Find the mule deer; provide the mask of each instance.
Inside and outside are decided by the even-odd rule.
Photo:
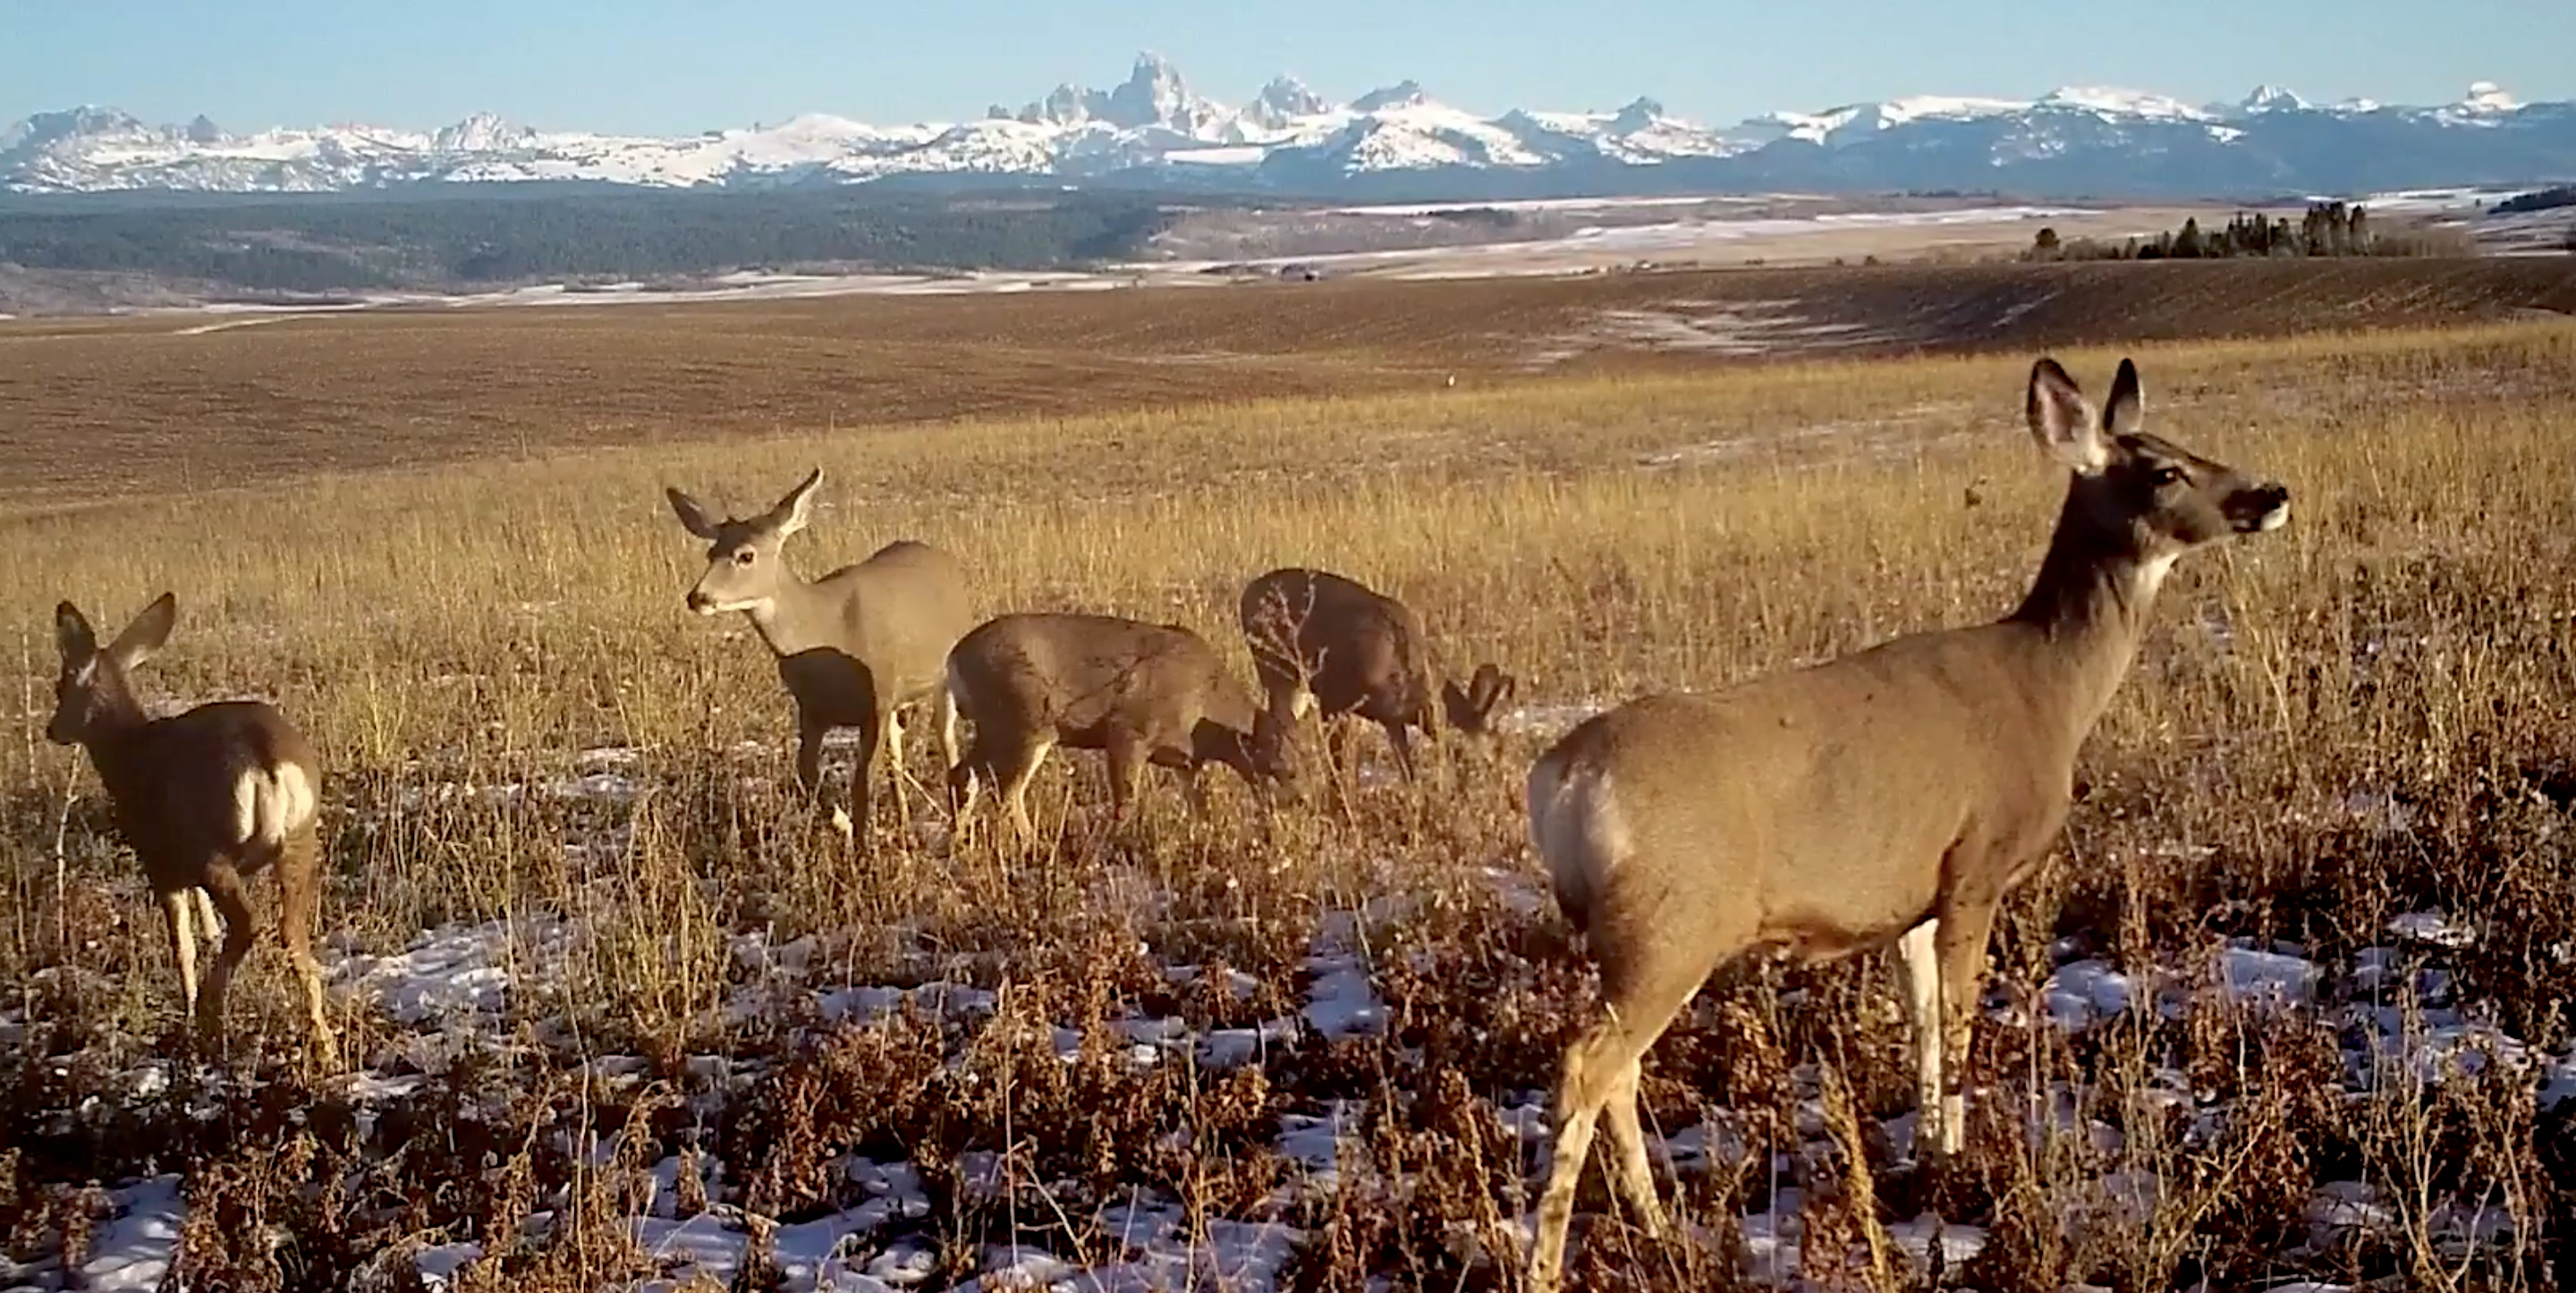
[[[782,560],[782,545],[808,523],[811,499],[822,475],[819,466],[763,515],[714,521],[691,496],[675,487],[665,489],[672,508],[687,531],[709,542],[707,569],[686,596],[687,607],[704,616],[743,611],[775,656],[781,680],[795,704],[799,737],[796,765],[797,782],[809,794],[819,793],[823,739],[832,728],[855,727],[861,736],[847,814],[856,839],[865,841],[870,823],[872,768],[881,749],[889,765],[898,818],[909,824],[909,806],[903,797],[901,708],[928,700],[937,709],[944,766],[957,762],[955,713],[941,684],[944,655],[972,623],[967,582],[959,562],[943,551],[909,539],[891,542],[860,563],[840,568],[808,583]]]
[[[2272,530],[2288,520],[2288,493],[2141,431],[2137,370],[2124,359],[2099,415],[2058,363],[2042,357],[2029,375],[2025,416],[2038,443],[2073,470],[2055,532],[2032,588],[2012,615],[1983,626],[1914,634],[1821,665],[1767,676],[1712,695],[1650,695],[1581,723],[1535,762],[1526,784],[1530,834],[1563,910],[1601,970],[1602,1008],[1565,1051],[1555,1097],[1553,1152],[1528,1273],[1534,1290],[1556,1286],[1577,1183],[1599,1118],[1606,1113],[1613,1145],[1609,1179],[1651,1232],[1664,1228],[1636,1106],[1641,1056],[1716,968],[1754,950],[1816,962],[1897,944],[1915,1033],[1921,1144],[1930,1157],[1956,1155],[1964,1141],[1964,1096],[1951,1086],[1967,1056],[1992,922],[2005,894],[2044,859],[2067,815],[2077,752],[2127,670],[2159,583],[2182,552],[2230,536]]]
[[[185,1003],[203,1042],[219,1045],[226,990],[256,938],[246,882],[272,866],[279,880],[278,930],[307,998],[312,1045],[325,1070],[338,1068],[337,1043],[326,1013],[322,977],[310,943],[319,903],[317,836],[319,761],[311,745],[276,708],[262,701],[217,701],[162,718],[147,717],[131,690],[129,674],[163,646],[175,625],[175,596],[165,591],[103,649],[85,615],[68,600],[56,607],[56,632],[61,664],[56,707],[46,729],[49,741],[84,747],[111,800],[120,832],[134,851],[163,912]],[[221,931],[221,947],[202,988],[197,978],[195,917],[211,938]]]
[[[1416,771],[1407,729],[1418,729],[1435,739],[1444,726],[1472,735],[1490,735],[1493,710],[1516,690],[1517,682],[1490,663],[1480,665],[1465,688],[1446,678],[1418,615],[1409,606],[1346,577],[1321,570],[1291,567],[1270,571],[1249,582],[1239,598],[1239,620],[1268,700],[1268,711],[1280,728],[1318,709],[1327,720],[1348,713],[1376,722],[1384,729],[1408,780]],[[1338,759],[1343,730],[1332,726],[1330,735]]]
[[[948,655],[947,678],[954,704],[974,728],[969,750],[949,775],[962,820],[984,781],[998,786],[1015,830],[1024,843],[1036,838],[1025,804],[1028,786],[1048,752],[1055,747],[1104,750],[1108,758],[1116,822],[1128,821],[1148,763],[1181,771],[1194,808],[1200,801],[1199,771],[1206,762],[1224,763],[1255,786],[1290,782],[1297,775],[1286,745],[1251,692],[1203,638],[1186,628],[1095,614],[1015,612],[992,619],[965,635]]]

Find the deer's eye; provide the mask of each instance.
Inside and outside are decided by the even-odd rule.
[[[734,556],[735,565],[743,566],[752,565],[756,556],[751,549],[738,550]]]
[[[2187,479],[2187,474],[2182,467],[2171,465],[2167,465],[2157,469],[2152,478],[2154,484],[2160,488],[2182,483]]]

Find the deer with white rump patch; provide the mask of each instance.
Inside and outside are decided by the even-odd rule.
[[[1716,968],[1752,951],[1819,962],[1894,944],[1899,950],[1916,1043],[1920,1144],[1930,1157],[1956,1155],[1964,1145],[1964,1096],[1953,1085],[1967,1056],[1992,924],[2003,897],[2045,858],[2067,817],[2077,752],[2128,669],[2160,582],[2181,553],[2224,538],[2275,529],[2288,521],[2288,492],[2141,431],[2137,369],[2125,359],[2098,414],[2055,360],[2041,358],[2030,373],[2025,414],[2036,441],[2073,471],[2055,532],[2034,584],[2012,615],[1983,626],[1914,634],[1817,666],[1771,675],[1716,693],[1650,695],[1583,722],[1536,760],[1526,783],[1530,835],[1563,910],[1601,971],[1602,1008],[1565,1051],[1553,1108],[1554,1142],[1528,1273],[1533,1290],[1557,1286],[1577,1183],[1599,1119],[1606,1117],[1613,1149],[1607,1177],[1651,1233],[1665,1229],[1637,1109],[1641,1056]]]
[[[775,656],[781,680],[795,704],[799,737],[795,773],[806,794],[818,794],[823,738],[835,727],[855,727],[861,735],[847,814],[856,839],[865,842],[870,823],[872,769],[881,750],[889,764],[898,818],[909,824],[909,805],[903,796],[901,709],[928,701],[937,711],[944,767],[957,763],[956,715],[943,685],[945,654],[973,623],[968,586],[962,566],[945,551],[909,539],[890,542],[865,560],[808,582],[794,574],[781,557],[784,541],[806,526],[821,473],[819,466],[766,512],[753,518],[713,520],[693,497],[675,487],[665,488],[671,507],[687,531],[709,542],[707,569],[685,597],[688,608],[703,616],[742,611]]]
[[[55,609],[61,669],[48,740],[84,747],[113,804],[119,830],[136,854],[165,917],[183,994],[203,1043],[220,1045],[225,992],[256,938],[246,882],[267,869],[279,877],[278,931],[307,998],[312,1046],[324,1070],[338,1068],[337,1043],[326,1013],[322,976],[310,945],[319,902],[319,760],[311,745],[277,709],[262,701],[213,701],[167,717],[149,718],[132,693],[128,675],[165,644],[175,624],[175,597],[166,591],[102,648],[87,618],[68,600]],[[202,986],[198,980],[194,923],[201,918],[207,937],[221,936],[221,948]]]

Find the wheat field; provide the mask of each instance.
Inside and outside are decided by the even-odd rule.
[[[168,1272],[198,1288],[1512,1288],[1544,1155],[1545,1091],[1592,987],[1522,836],[1520,774],[1581,714],[1655,688],[1708,687],[2010,609],[2036,569],[2064,482],[2020,422],[2028,352],[1583,372],[1460,389],[1231,394],[1140,410],[962,418],[553,449],[130,496],[2,519],[17,558],[0,572],[23,735],[0,745],[0,971],[14,990],[0,1012],[0,1285],[148,1287]],[[2188,557],[2165,588],[2134,671],[2092,739],[2064,844],[2001,921],[1973,1065],[1968,1165],[1938,1181],[1913,1166],[1910,1051],[1886,959],[1724,971],[1647,1058],[1647,1100],[1686,1232],[1650,1243],[1587,1181],[1571,1275],[1583,1287],[2257,1287],[2288,1279],[2433,1288],[2555,1288],[2576,1265],[2576,1060],[2561,1002],[2576,947],[2574,667],[2576,330],[2546,322],[2057,351],[2093,393],[2133,353],[2158,435],[2291,486],[2288,529]],[[1309,806],[1274,811],[1219,773],[1204,817],[1155,783],[1141,832],[1113,838],[1097,756],[1058,757],[1034,796],[1046,843],[1030,855],[951,840],[944,808],[922,795],[853,851],[791,791],[789,704],[748,625],[682,608],[705,557],[662,502],[666,483],[746,516],[819,465],[818,512],[787,553],[809,578],[900,536],[945,546],[967,564],[982,611],[1083,608],[1190,625],[1251,677],[1233,606],[1242,582],[1275,565],[1319,564],[1406,598],[1459,667],[1492,659],[1522,680],[1499,739],[1448,745],[1424,783],[1393,779],[1382,737]],[[141,678],[155,698],[270,697],[312,735],[326,762],[324,960],[353,1075],[303,1072],[292,978],[270,943],[234,994],[230,1064],[190,1062],[158,917],[79,754],[48,745],[54,602],[70,596],[107,629],[171,588],[181,625]]]

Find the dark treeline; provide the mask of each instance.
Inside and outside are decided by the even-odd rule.
[[[2499,214],[2529,213],[2576,205],[2576,185],[2563,185],[2521,194],[2498,202],[2493,206],[2492,211]]]
[[[2389,231],[2372,224],[2365,206],[2335,201],[2311,204],[2297,224],[2286,217],[2266,218],[2239,212],[2223,226],[2204,229],[2190,217],[2179,229],[2117,243],[2085,239],[2063,241],[2053,228],[2041,228],[2023,258],[2038,261],[2125,259],[2135,260],[2374,256],[2417,256],[2473,253],[2463,234],[2418,228]]]
[[[0,262],[47,270],[118,271],[210,280],[249,290],[311,292],[559,279],[662,276],[748,267],[835,263],[911,268],[1057,268],[1129,256],[1169,220],[1160,202],[1139,194],[1048,193],[935,196],[838,189],[751,194],[574,190],[446,193],[408,197],[330,195],[142,201],[20,198],[0,203]]]

